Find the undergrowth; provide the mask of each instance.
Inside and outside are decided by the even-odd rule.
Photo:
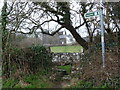
[[[70,74],[71,72],[71,70],[72,66],[70,65],[66,65],[64,66],[58,66],[58,69],[62,69],[66,71],[66,72]]]
[[[3,88],[48,88],[52,87],[52,81],[51,83],[46,75],[47,74],[43,72],[45,71],[42,72],[39,72],[35,74],[26,75],[21,78],[20,80],[12,78],[7,79],[3,81]]]

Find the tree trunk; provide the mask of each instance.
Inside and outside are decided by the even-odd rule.
[[[6,11],[7,7],[7,2],[4,2],[4,5],[2,9],[2,16],[1,14],[2,22],[2,27],[1,25],[2,29],[2,50],[4,51],[7,40],[8,32],[6,29],[7,19],[7,9]]]
[[[89,38],[90,43],[94,42],[93,41],[93,36],[90,35]]]
[[[70,26],[67,25],[66,27],[71,33],[75,39],[83,48],[87,50],[88,48],[88,43],[78,34],[74,28],[75,27],[68,25]]]
[[[120,52],[120,30],[118,33],[118,52]]]
[[[114,33],[110,30],[112,29],[109,28],[105,29],[109,36],[109,38],[111,41],[115,41],[116,39]]]

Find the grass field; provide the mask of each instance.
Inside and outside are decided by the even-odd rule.
[[[50,47],[51,51],[55,53],[58,53],[63,52],[61,53],[68,52],[72,53],[77,52],[81,52],[82,51],[82,47],[78,45],[74,46],[76,45],[72,46],[56,46]]]

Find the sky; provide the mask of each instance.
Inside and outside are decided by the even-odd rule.
[[[3,4],[4,0],[0,0],[0,13],[1,15],[1,11]]]
[[[78,30],[80,30],[79,34],[83,37],[85,37],[89,34],[86,33],[86,28],[87,27],[83,26]],[[2,8],[4,0],[0,0],[0,11]],[[54,28],[55,24],[53,23],[49,25],[52,27],[53,26]],[[67,30],[66,29],[68,35],[69,34],[71,33]],[[1,15],[1,11],[0,13]],[[73,2],[73,4],[74,4],[74,3]],[[75,8],[76,10],[76,7]]]
[[[85,27],[84,26],[80,28],[81,30],[80,31],[82,32],[79,32],[82,37],[86,37],[87,35],[87,33],[85,33]],[[4,0],[0,0],[0,14],[1,16],[1,12],[4,2]],[[64,29],[67,33],[67,35],[71,33],[69,31]],[[54,28],[55,24],[53,23],[49,25],[52,26],[52,24]],[[23,31],[24,31],[24,30],[23,29]]]
[[[81,36],[84,37],[88,35],[84,32],[85,28],[86,27],[82,27],[80,28],[84,31],[81,31]],[[4,0],[0,0],[0,13],[1,15],[1,11],[4,3]],[[54,25],[52,26],[56,25],[52,23],[51,26]],[[70,34],[69,31],[68,33]],[[83,35],[83,33],[84,33],[84,34]]]

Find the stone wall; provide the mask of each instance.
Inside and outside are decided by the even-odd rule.
[[[78,62],[79,61],[82,54],[80,53],[54,53],[52,54],[53,58],[52,62],[60,62],[62,64],[71,64],[69,63],[73,64],[70,62]]]

